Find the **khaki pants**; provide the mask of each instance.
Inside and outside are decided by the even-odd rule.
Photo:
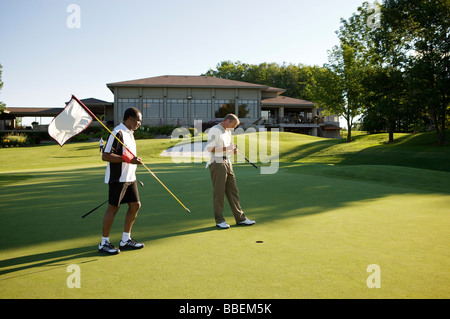
[[[237,223],[245,220],[246,217],[240,205],[239,192],[236,182],[235,175],[233,171],[232,165],[228,160],[225,160],[221,163],[212,162],[209,168],[210,170],[213,189],[213,205],[216,224],[224,222],[225,220],[222,214],[224,207],[224,195],[226,194],[229,203],[234,216]]]

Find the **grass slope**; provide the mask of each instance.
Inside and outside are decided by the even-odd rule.
[[[203,163],[173,164],[170,159],[158,157],[160,152],[175,143],[167,140],[138,140],[139,154],[154,172],[193,213],[189,214],[144,170],[139,168],[138,177],[145,185],[140,191],[143,205],[133,230],[133,237],[146,242],[146,248],[140,251],[124,252],[117,256],[101,256],[96,251],[100,234],[104,209],[100,209],[85,219],[80,219],[83,214],[106,199],[107,189],[103,182],[104,165],[99,158],[96,143],[72,143],[61,148],[56,145],[0,150],[0,159],[4,164],[0,169],[0,234],[3,244],[0,250],[0,298],[387,298],[450,298],[450,279],[446,272],[450,266],[449,241],[450,171],[448,167],[449,148],[431,146],[424,142],[429,135],[402,135],[397,143],[386,145],[387,135],[361,135],[352,143],[287,133],[271,137],[279,139],[280,167],[275,175],[263,175],[247,164],[235,164],[243,209],[257,224],[251,227],[234,226],[228,205],[224,213],[233,228],[225,231],[217,230],[213,224],[210,176]],[[66,284],[68,276],[67,265],[78,264],[81,270],[81,289],[69,289]],[[381,289],[367,288],[367,266],[378,264],[381,270]],[[111,238],[115,244],[120,240],[125,212],[123,207],[114,222]]]

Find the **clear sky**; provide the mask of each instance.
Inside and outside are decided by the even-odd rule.
[[[37,106],[60,107],[74,94],[80,99],[92,97],[113,102],[113,96],[106,83],[164,75],[200,75],[224,60],[239,61],[252,64],[268,62],[321,65],[327,62],[327,51],[338,43],[335,32],[339,27],[341,18],[348,19],[364,0],[279,0],[275,1],[259,0],[28,0],[0,0],[0,63],[3,67],[3,88],[0,92],[0,100],[8,106]],[[66,12],[70,4],[77,4],[80,9],[80,28],[68,28],[67,20],[75,11]]]

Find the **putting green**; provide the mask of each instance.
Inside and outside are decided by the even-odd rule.
[[[301,154],[302,148],[319,141],[299,136],[296,150],[281,138],[281,151],[290,149],[288,158],[281,156],[280,170],[274,175],[262,175],[251,166],[244,164],[235,165],[242,205],[249,218],[256,220],[257,224],[251,227],[235,226],[227,204],[224,215],[232,226],[228,231],[214,228],[209,171],[204,169],[204,164],[177,164],[158,158],[155,149],[163,146],[157,141],[139,141],[139,146],[150,159],[149,167],[193,213],[189,214],[144,170],[139,168],[138,177],[145,185],[140,191],[143,204],[131,236],[146,243],[144,250],[123,252],[116,256],[104,256],[97,253],[104,207],[82,220],[82,215],[106,199],[107,189],[103,182],[104,166],[94,154],[97,148],[91,143],[73,143],[63,147],[50,146],[0,151],[0,156],[23,151],[32,153],[45,149],[49,151],[48,157],[59,157],[64,164],[47,167],[44,162],[32,169],[25,169],[19,164],[4,168],[0,178],[0,232],[3,245],[0,249],[0,298],[450,298],[450,278],[447,274],[450,264],[449,242],[450,172],[398,166],[353,165],[331,165],[305,163],[313,157],[317,159],[323,149]],[[116,246],[121,237],[125,208],[121,208],[112,229],[111,240]],[[68,288],[68,265],[79,265],[81,288]],[[368,265],[379,265],[380,288],[368,288]],[[346,145],[323,139],[330,144],[328,151]],[[71,159],[71,153],[86,159],[77,163]],[[295,140],[295,136],[282,134],[283,138]],[[335,151],[335,159],[346,152]]]

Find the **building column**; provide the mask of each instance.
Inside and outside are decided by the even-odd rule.
[[[215,117],[215,90],[216,89],[212,88],[211,94],[212,98],[211,99],[212,103],[211,108],[211,119],[214,119]]]
[[[192,112],[191,108],[192,90],[191,88],[188,88],[187,93],[187,117],[188,127],[191,126],[191,122],[193,126],[193,123]]]
[[[143,105],[143,89],[141,86],[138,90],[139,105],[138,108],[141,112],[144,118]]]
[[[167,125],[167,88],[164,88],[163,91],[163,125]]]
[[[234,97],[235,105],[235,115],[238,116],[239,116],[238,109],[239,92],[239,89],[235,89],[235,99]]]

